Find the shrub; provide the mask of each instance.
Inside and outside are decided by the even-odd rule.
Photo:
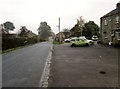
[[[21,46],[23,46],[31,44],[37,43],[37,37],[27,38],[23,37],[25,38],[21,37],[14,38],[12,37],[2,37],[2,51],[5,50],[18,47]]]

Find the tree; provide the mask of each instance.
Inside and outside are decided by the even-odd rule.
[[[2,35],[5,34],[3,27],[3,24],[0,24],[0,37],[2,33]]]
[[[36,36],[36,34],[29,30],[28,30],[26,26],[21,26],[21,27],[18,34],[20,37],[31,38],[35,36]]]
[[[77,19],[78,28],[80,31],[82,37],[83,34],[82,33],[85,22],[85,21],[81,15],[79,19]]]
[[[79,36],[83,35],[82,32],[84,29],[83,30],[85,22],[85,21],[82,17],[81,15],[79,19],[77,19],[77,24],[75,24],[75,26],[70,30],[71,32],[71,36]]]
[[[97,24],[96,25],[94,21],[90,21],[87,23],[85,23],[84,29],[85,33],[84,31],[85,35],[85,36],[90,37],[92,37],[94,35],[98,35],[99,37],[99,26]]]
[[[66,28],[62,30],[64,31],[62,32],[70,32],[70,30]]]
[[[71,36],[80,36],[80,29],[78,28],[78,24],[77,24],[69,31],[71,32]]]
[[[11,29],[13,31],[15,28],[14,24],[12,22],[8,21],[4,23],[3,22],[4,29],[8,34]]]
[[[27,33],[29,30],[25,27],[27,26],[21,26],[19,34],[19,36],[23,37],[27,37]]]
[[[38,33],[40,37],[40,40],[48,40],[48,39],[51,34],[51,27],[46,23],[48,22],[41,22],[39,28],[38,29]]]

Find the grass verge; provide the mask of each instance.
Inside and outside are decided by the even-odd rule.
[[[53,44],[61,44],[61,43],[57,41],[53,41]]]

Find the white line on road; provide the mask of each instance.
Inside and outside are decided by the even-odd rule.
[[[50,71],[51,58],[53,49],[53,44],[51,47],[51,50],[47,58],[43,72],[41,78],[39,85],[39,87],[48,87],[48,82]]]

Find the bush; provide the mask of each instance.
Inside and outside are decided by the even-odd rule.
[[[2,51],[9,49],[14,48],[21,46],[23,46],[31,44],[37,43],[37,37],[36,36],[31,38],[27,38],[23,37],[25,38],[21,37],[14,38],[12,37],[2,37]]]

